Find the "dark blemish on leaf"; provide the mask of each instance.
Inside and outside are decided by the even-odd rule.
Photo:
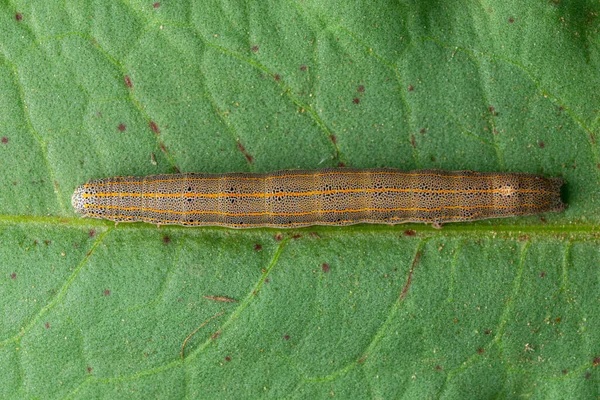
[[[545,143],[543,141],[539,141],[541,142],[538,142],[538,145],[540,149],[543,149],[545,147]]]
[[[237,141],[237,146],[239,150],[245,157],[248,161],[250,163],[254,162],[253,161],[253,157],[247,152],[245,148],[241,143],[242,142]]]
[[[162,240],[165,244],[169,244],[171,241],[170,237],[166,235],[162,238]]]
[[[49,240],[44,240],[44,244],[47,246],[51,244],[51,241]]]
[[[337,138],[336,136],[332,134],[332,135],[329,136],[331,141],[335,144],[337,143]]]
[[[593,145],[594,143],[595,145],[596,141],[594,134],[590,133],[590,141],[591,141]]]
[[[161,150],[163,153],[167,153],[167,150],[165,145],[163,144],[165,143],[160,142],[159,146]]]
[[[8,139],[7,137],[2,137],[1,141],[3,144],[7,144],[9,140]]]
[[[22,13],[16,13],[15,16],[15,20],[17,21],[21,21],[23,17]]]
[[[484,331],[484,334],[488,335],[491,334],[491,330],[488,329]]]
[[[322,266],[322,272],[324,273],[328,273],[330,270],[330,265],[326,263],[323,263]]]
[[[45,322],[45,323],[44,325],[47,330],[48,328],[49,330],[50,326],[49,322]]]
[[[539,278],[544,278],[546,276],[546,272],[542,271],[539,276],[541,277]]]
[[[438,371],[442,369],[440,365],[436,365],[435,370],[439,370]]]
[[[120,132],[124,132],[126,129],[126,125],[122,123],[118,125],[118,129]]]
[[[254,250],[256,251],[260,251],[262,249],[262,245],[260,244],[255,244],[254,246]]]
[[[477,351],[478,354],[483,354],[485,351],[486,350],[482,348],[478,348]]]
[[[364,85],[359,85],[357,90],[358,90],[359,93],[363,93],[365,92],[365,88]]]
[[[301,65],[300,68],[301,71],[305,71],[307,70],[307,66],[305,65]]]
[[[365,362],[367,358],[367,355],[364,355],[364,356],[360,358],[357,362],[357,363],[361,364]]]
[[[402,233],[406,236],[414,236],[416,235],[416,231],[414,230],[406,230]]]
[[[599,365],[600,365],[600,357],[595,357],[593,360],[593,366],[596,367]]]
[[[514,24],[514,20],[515,21],[513,17],[509,17],[508,22],[512,24],[513,22]]]
[[[555,320],[556,323],[560,323],[561,321],[561,317],[556,317]]]
[[[541,222],[546,223],[547,221],[547,219],[546,218],[542,216],[542,217],[539,218]]]
[[[252,46],[251,51],[255,53],[259,51],[259,47],[257,45],[253,45],[255,46]]]
[[[412,147],[415,148],[416,148],[416,142],[415,137],[412,133],[410,136],[410,142]]]
[[[415,90],[415,89],[413,85],[409,85],[407,89],[410,93],[411,92]]]
[[[212,336],[211,334],[211,340],[214,340],[218,338],[222,332],[220,331],[215,332]]]
[[[92,372],[93,368],[89,366],[87,368],[87,372],[90,373]]]
[[[275,81],[279,82],[281,79],[281,78],[279,74],[278,74],[274,75],[274,77]]]
[[[294,240],[302,237],[302,234],[298,234],[300,233],[296,234],[295,234],[291,236],[291,239],[295,239]]]
[[[33,241],[33,245],[36,246],[38,245],[38,240],[37,239]]]
[[[274,238],[276,241],[280,241],[284,238],[283,237],[281,233],[277,233],[274,237]]]
[[[455,323],[455,324],[459,322],[460,321],[456,318],[453,318],[453,323]]]
[[[586,372],[585,377],[584,375],[585,379],[589,379],[591,377],[591,373],[590,372]]]
[[[88,235],[91,239],[92,238],[95,236],[96,232],[94,229],[90,229],[92,230],[89,230]]]
[[[425,134],[426,133],[426,129],[425,128],[421,128],[423,129],[419,129],[421,130],[419,131],[421,134]]]
[[[562,371],[563,375],[564,375],[568,374],[568,370],[564,369]]]
[[[309,235],[313,238],[320,239],[320,236],[315,232],[310,232]]]
[[[488,108],[489,112],[493,115],[491,116],[498,116],[498,114],[495,110],[495,109],[493,106],[489,106]]]
[[[17,276],[17,275],[14,271],[10,276],[12,280],[15,280]]]
[[[225,358],[224,358],[226,362],[230,362],[231,361],[231,357],[229,356],[225,356]]]
[[[156,135],[160,135],[160,130],[158,126],[155,121],[150,121],[149,124],[149,126]]]
[[[130,75],[125,75],[124,78],[125,85],[129,88],[132,88],[133,86],[132,82],[129,76]]]
[[[343,168],[345,167],[345,163],[343,162],[339,162],[338,165],[338,167]]]
[[[107,289],[106,288],[103,292],[104,297],[105,296],[109,296],[111,293],[111,291]]]
[[[286,336],[285,334],[283,338],[286,340],[289,340],[290,338],[290,336],[286,334]]]
[[[264,284],[268,284],[270,281],[269,277],[268,279],[267,277],[264,282],[266,283]]]
[[[161,2],[156,2],[153,4],[153,8],[155,8],[155,9],[159,8],[161,4],[159,3]]]
[[[354,98],[353,101],[354,104],[358,104],[360,103],[360,99],[358,98]]]
[[[530,240],[530,236],[528,235],[520,235],[517,240],[520,242],[528,241]]]
[[[564,106],[559,106],[559,111],[563,111],[565,109]]]
[[[403,289],[400,295],[400,300],[403,300],[406,296],[407,294],[412,281],[412,277],[414,269],[419,260],[421,256],[421,252],[419,249],[415,255],[413,262],[409,271],[409,274],[407,280]]]

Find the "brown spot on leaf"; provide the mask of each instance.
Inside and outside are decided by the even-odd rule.
[[[538,145],[540,149],[546,148],[545,147],[545,143],[543,141],[539,141],[541,142],[538,142]]]
[[[305,71],[307,70],[307,66],[305,65],[301,65],[300,68],[301,71]]]
[[[153,8],[155,8],[155,9],[159,8],[161,4],[159,3],[161,2],[156,2],[153,4]]]
[[[281,78],[279,74],[278,74],[274,75],[274,77],[275,81],[279,82],[281,79]]]
[[[484,334],[488,335],[491,334],[491,330],[488,329],[484,331]]]
[[[596,367],[599,365],[600,365],[600,357],[595,357],[593,360],[593,366]]]
[[[122,123],[121,122],[118,126],[118,130],[121,132],[124,132],[126,129],[126,125]]]
[[[478,348],[477,351],[478,354],[483,354],[485,351],[486,350],[482,348]]]
[[[49,330],[50,326],[49,322],[45,322],[45,323],[44,325],[47,330],[48,328]]]
[[[345,167],[345,163],[343,162],[339,162],[338,165],[338,167],[343,168]]]
[[[255,53],[259,51],[259,47],[256,45],[255,45],[251,47],[251,51]]]
[[[567,369],[563,369],[562,371],[563,375],[564,375],[568,374],[568,370]]]
[[[17,275],[14,271],[10,276],[12,280],[15,280],[17,276]]]
[[[7,137],[2,137],[1,141],[3,144],[7,144],[9,140]]]
[[[409,276],[408,274],[407,280],[403,289],[400,295],[400,300],[403,300],[406,296],[410,287],[412,280],[413,271],[421,256],[421,252],[419,249],[415,255],[413,262],[409,271]]]
[[[426,133],[426,129],[425,128],[421,128],[423,129],[419,129],[421,130],[419,131],[421,134],[425,134]]]
[[[155,121],[150,121],[149,124],[149,126],[153,132],[157,135],[160,135],[160,130],[158,126]]]
[[[17,21],[21,21],[23,17],[22,13],[16,13],[15,16],[15,20]]]
[[[514,20],[515,21],[513,17],[509,17],[508,22],[512,24],[513,22],[514,24]]]
[[[125,75],[124,78],[125,85],[129,88],[132,88],[133,86],[132,82],[129,76],[130,75]]]
[[[87,372],[90,373],[92,372],[93,368],[89,366],[87,368]]]
[[[415,89],[413,85],[409,85],[407,89],[410,93],[411,92],[415,90]]]
[[[322,272],[325,273],[329,272],[330,270],[330,265],[326,263],[323,263],[322,266]]]
[[[162,240],[165,244],[169,244],[171,242],[171,238],[167,235],[163,236]]]
[[[254,250],[256,251],[260,251],[262,249],[262,245],[260,244],[255,244],[254,246]]]
[[[276,241],[280,241],[284,238],[283,237],[281,233],[276,233],[278,234],[275,234],[274,238]]]
[[[416,235],[416,231],[414,230],[406,230],[402,233],[406,236],[414,236]]]
[[[359,93],[363,93],[365,92],[365,88],[364,85],[359,85],[357,90]]]
[[[442,369],[440,365],[436,365],[435,370],[439,370],[438,371]]]
[[[416,148],[416,142],[415,137],[412,133],[410,136],[410,142],[412,147],[415,148]]]
[[[337,143],[337,137],[334,135],[332,134],[329,136],[331,141],[335,144]]]
[[[284,339],[287,340],[291,339],[290,338],[290,336],[286,334],[285,336],[284,334]]]
[[[225,358],[224,358],[226,362],[230,362],[231,361],[231,357],[229,356],[225,356]]]
[[[111,293],[111,291],[107,289],[106,288],[103,292],[104,297],[105,296],[109,296]]]
[[[222,332],[220,331],[215,332],[212,336],[211,334],[211,340],[214,340],[218,338]]]
[[[360,103],[360,99],[358,98],[354,98],[353,101],[354,104],[358,104]]]
[[[44,244],[47,246],[51,244],[51,241],[49,240],[44,240]]]
[[[214,301],[219,302],[230,302],[228,303],[238,302],[238,300],[231,298],[223,296],[205,296],[207,295],[203,296],[205,299]]]
[[[589,379],[591,377],[591,373],[590,372],[586,372],[585,377],[584,375],[585,379]]]
[[[96,232],[94,229],[90,229],[88,232],[88,236],[91,238],[95,236]]]

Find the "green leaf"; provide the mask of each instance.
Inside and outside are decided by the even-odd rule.
[[[597,396],[600,358],[599,265],[600,67],[599,2],[570,0],[487,2],[299,1],[83,2],[19,1],[0,5],[0,300],[0,398],[254,398],[258,397],[337,398],[580,398]],[[422,225],[315,228],[281,231],[272,229],[238,230],[122,224],[79,218],[69,204],[73,188],[89,179],[120,175],[143,175],[179,171],[218,172],[338,167],[438,168],[540,173],[565,178],[568,207],[565,213],[444,226],[440,231]]]

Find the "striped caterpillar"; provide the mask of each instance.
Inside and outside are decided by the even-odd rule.
[[[168,224],[191,226],[221,226],[233,228],[269,227],[288,228],[321,225],[343,226],[360,223],[395,224],[410,222],[430,223],[436,228],[447,222],[459,222],[561,211],[566,207],[559,196],[563,180],[522,173],[497,173],[466,171],[371,169],[324,169],[315,171],[299,170],[288,170],[269,173],[236,173],[214,174],[191,173],[134,177],[114,177],[90,181],[76,188],[72,198],[72,206],[85,217],[100,218],[121,222],[143,221],[159,225]]]

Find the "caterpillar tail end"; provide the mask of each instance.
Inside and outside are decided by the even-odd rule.
[[[84,200],[83,195],[85,191],[84,185],[79,185],[75,190],[72,197],[72,205],[76,212],[80,214],[85,214]]]

